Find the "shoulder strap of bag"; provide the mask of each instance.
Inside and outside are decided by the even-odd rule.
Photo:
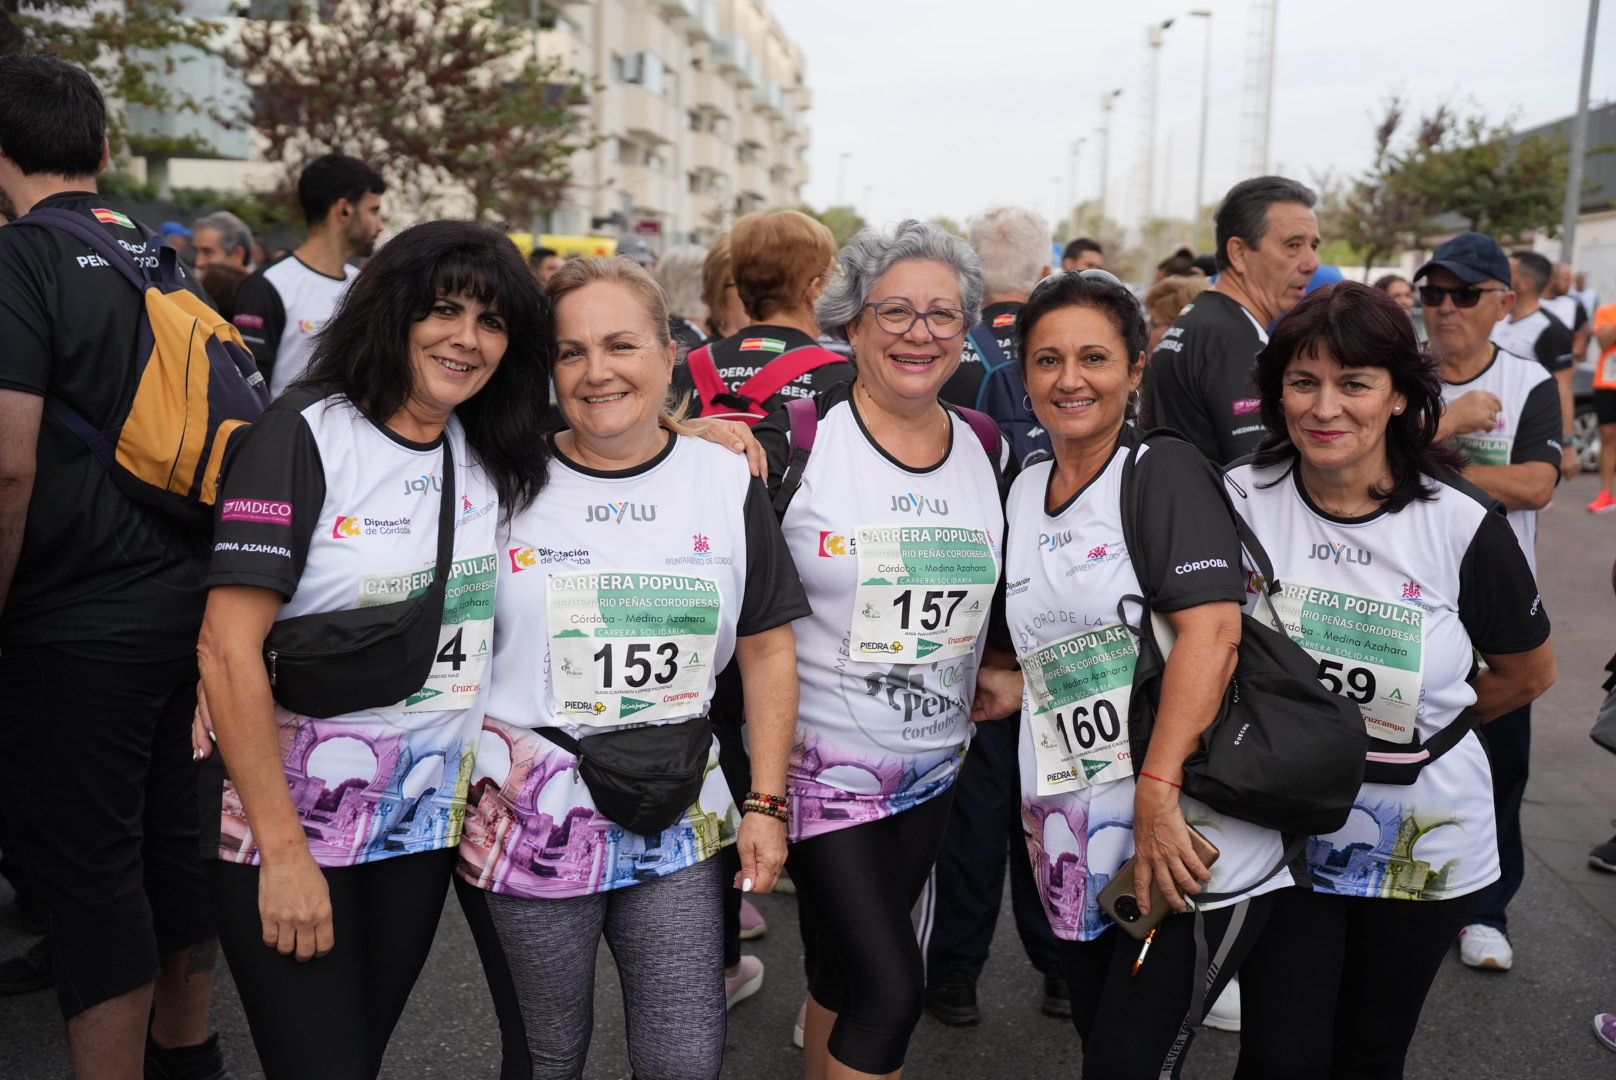
[[[1008,358],[998,342],[990,327],[985,323],[979,323],[969,331],[970,338],[983,358],[985,368],[989,371],[995,370],[1009,362]]]
[[[434,587],[441,595],[446,592],[448,577],[451,570],[455,527],[457,512],[454,459],[450,432],[446,428],[443,434],[443,449],[442,458],[444,477],[441,486]]]
[[[686,358],[686,363],[703,406],[710,404],[720,395],[728,393],[729,389],[720,376],[709,343],[691,351]]]
[[[818,416],[818,401],[812,398],[794,398],[786,401],[785,410],[788,422],[789,446],[787,465],[773,501],[776,516],[782,518],[800,483],[817,434]]]
[[[558,727],[540,727],[535,729],[535,732],[575,756],[581,758],[581,747],[579,741],[568,734],[565,730]]]
[[[787,351],[768,363],[749,379],[734,389],[734,394],[761,406],[798,378],[820,367],[844,361],[843,357],[818,345],[808,345]]]

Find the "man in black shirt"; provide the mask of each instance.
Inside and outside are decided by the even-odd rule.
[[[1230,189],[1214,220],[1219,280],[1181,313],[1148,362],[1141,396],[1144,424],[1175,429],[1216,463],[1227,464],[1255,450],[1264,430],[1250,370],[1256,355],[1268,339],[1268,329],[1301,299],[1318,263],[1315,252],[1320,241],[1311,189],[1295,181],[1275,175],[1245,180]]]
[[[126,1079],[146,1075],[228,1076],[207,1025],[215,944],[199,848],[197,772],[190,745],[207,537],[126,498],[82,442],[46,412],[47,400],[59,400],[103,428],[133,397],[141,296],[121,273],[74,238],[48,226],[16,222],[0,231],[0,569],[0,794],[8,827],[49,914],[53,968],[77,1077]],[[77,212],[133,251],[152,234],[113,199],[97,194],[95,177],[106,164],[105,111],[99,91],[86,72],[51,56],[0,55],[0,212],[13,217],[44,206]]]
[[[1571,479],[1581,471],[1581,457],[1573,443],[1575,407],[1574,398],[1575,338],[1570,328],[1542,301],[1553,274],[1553,264],[1545,257],[1533,251],[1517,251],[1509,257],[1515,301],[1509,313],[1495,324],[1490,339],[1505,350],[1525,358],[1535,360],[1554,377],[1562,415],[1560,434],[1564,445],[1561,464],[1562,478]]]

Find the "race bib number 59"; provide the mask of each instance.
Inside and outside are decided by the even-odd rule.
[[[570,723],[602,727],[687,716],[700,712],[718,636],[721,596],[716,580],[707,577],[658,573],[622,572],[550,575],[547,585],[553,707],[558,717]]]
[[[986,529],[876,526],[857,529],[858,584],[850,631],[850,650],[854,659],[901,664],[931,663],[972,653],[986,622],[998,576],[998,567]]]
[[[1371,737],[1405,745],[1413,741],[1423,672],[1423,610],[1413,605],[1309,586],[1284,583],[1273,604],[1289,635],[1319,662],[1318,679],[1328,689],[1358,704]]]

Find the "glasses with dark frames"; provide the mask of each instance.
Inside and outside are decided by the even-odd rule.
[[[924,321],[933,337],[942,340],[950,339],[958,335],[964,330],[966,323],[965,312],[954,308],[940,308],[920,312],[906,304],[895,301],[870,302],[862,306],[873,310],[878,324],[888,332],[900,336],[908,334],[918,321]]]
[[[1467,285],[1451,288],[1432,285],[1422,285],[1417,288],[1423,305],[1434,309],[1440,307],[1447,298],[1451,297],[1456,307],[1460,309],[1470,309],[1476,306],[1484,293],[1510,291],[1502,287],[1484,287]]]

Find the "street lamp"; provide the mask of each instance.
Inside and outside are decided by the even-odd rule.
[[[1099,205],[1101,220],[1105,217],[1109,171],[1110,127],[1111,113],[1114,108],[1116,99],[1124,92],[1119,88],[1102,94],[1100,102],[1102,110],[1102,124],[1099,130],[1102,138],[1099,193]]]
[[[1142,220],[1148,220],[1155,212],[1155,158],[1158,109],[1159,65],[1160,51],[1166,30],[1174,24],[1175,19],[1169,17],[1158,24],[1152,24],[1147,30],[1147,43],[1149,48],[1148,83],[1147,87],[1148,103],[1145,157],[1144,209]]]
[[[1083,145],[1087,142],[1087,137],[1079,137],[1070,143],[1070,156],[1068,174],[1067,196],[1069,205],[1069,211],[1075,211],[1077,204],[1078,166],[1079,158]]]
[[[1194,201],[1191,218],[1195,246],[1199,247],[1199,221],[1204,201],[1205,166],[1208,136],[1210,96],[1210,74],[1212,63],[1212,11],[1208,9],[1193,9],[1188,14],[1192,17],[1205,19],[1205,26],[1200,129],[1199,133]]]

